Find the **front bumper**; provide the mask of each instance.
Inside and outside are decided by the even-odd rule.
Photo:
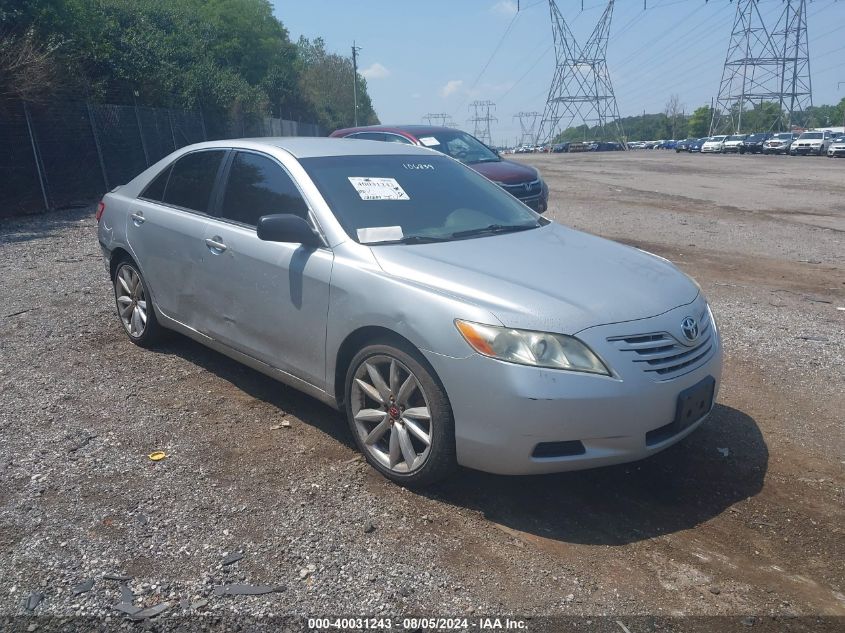
[[[832,157],[845,156],[845,147],[832,147],[828,149],[827,155]]]
[[[790,154],[801,155],[817,154],[824,153],[822,146],[797,146],[793,145],[790,150]]]
[[[577,335],[603,358],[616,374],[612,377],[530,367],[501,362],[475,354],[461,359],[425,353],[445,386],[453,409],[458,462],[464,466],[492,473],[513,475],[546,473],[583,469],[638,460],[657,453],[689,435],[703,422],[709,412],[681,432],[665,435],[646,434],[673,423],[679,393],[711,376],[715,381],[714,401],[721,375],[722,352],[717,332],[713,324],[714,351],[701,362],[668,379],[657,380],[606,339],[637,332],[673,331],[688,314],[699,312],[705,304],[701,296],[692,304],[677,308],[657,317],[621,324],[593,327]],[[579,443],[584,447],[580,454],[537,457],[538,444]]]

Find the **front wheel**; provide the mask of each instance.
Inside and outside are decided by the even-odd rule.
[[[346,378],[346,414],[355,443],[371,465],[388,479],[405,486],[425,486],[447,477],[457,467],[455,446],[453,414],[445,391],[425,360],[414,349],[385,344],[372,344],[357,353],[350,364]]]
[[[161,327],[158,323],[148,290],[141,274],[135,265],[129,261],[124,261],[117,266],[113,281],[117,312],[125,331],[133,343],[143,347],[150,347],[161,337]]]

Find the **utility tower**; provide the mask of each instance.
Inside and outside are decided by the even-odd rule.
[[[424,121],[433,126],[452,127],[456,127],[451,115],[447,113],[428,113],[423,118]]]
[[[487,145],[492,145],[491,129],[490,126],[491,122],[496,122],[499,120],[492,114],[495,110],[495,103],[491,101],[482,101],[476,100],[469,104],[470,111],[474,114],[467,121],[473,124],[474,136]]]
[[[527,112],[522,112],[515,114],[513,118],[519,119],[521,133],[519,141],[519,145],[527,145],[535,143],[535,132],[538,120],[543,115],[537,111]]]
[[[585,45],[580,46],[554,0],[549,0],[550,11],[556,58],[556,66],[535,143],[546,143],[552,141],[557,134],[572,126],[573,122],[599,128],[602,138],[618,140],[625,147],[623,131],[619,122],[619,112],[607,67],[606,54],[614,5],[614,0],[609,0],[606,8]]]
[[[751,126],[765,130],[790,129],[812,103],[806,12],[807,0],[784,0],[783,7],[775,24],[766,24],[761,14],[759,6],[760,0],[737,0],[737,7],[715,109],[712,114],[710,134],[730,134],[751,131]],[[757,109],[756,115],[750,117],[748,112]]]

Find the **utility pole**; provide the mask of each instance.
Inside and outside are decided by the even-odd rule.
[[[356,46],[353,40],[352,50],[353,70],[353,91],[354,113],[354,125],[358,127],[358,113],[357,90],[357,55],[361,48]]]
[[[433,126],[448,127],[456,127],[450,114],[446,113],[427,113],[423,118],[424,121]]]
[[[487,145],[492,145],[491,128],[490,123],[499,121],[492,113],[495,109],[495,103],[491,101],[484,101],[476,100],[469,104],[469,108],[473,110],[473,116],[467,120],[473,124],[474,136]]]
[[[843,105],[843,131],[845,131],[845,105]],[[842,85],[845,84],[845,81],[841,82],[837,82],[837,90],[839,90]]]
[[[759,102],[763,114],[763,103],[767,101],[778,105],[779,114],[770,121],[764,122],[764,127],[770,130],[780,126],[790,129],[797,115],[806,111],[812,104],[812,97],[806,11],[807,0],[784,0],[782,10],[774,23],[767,23],[760,10],[760,0],[736,0],[737,7],[716,104],[711,123],[710,135],[741,133],[743,113],[747,106],[752,110]]]
[[[556,59],[555,71],[549,90],[545,108],[535,141],[536,144],[551,142],[561,132],[570,127],[576,120],[583,122],[585,139],[587,129],[592,124],[600,129],[602,138],[612,137],[628,149],[619,120],[620,116],[607,65],[606,56],[610,28],[615,0],[608,0],[606,8],[584,46],[578,43],[554,0],[549,0],[549,4]]]
[[[534,142],[535,131],[538,119],[541,117],[541,113],[536,111],[528,112],[523,111],[516,114],[512,117],[519,120],[521,131],[519,145],[524,145],[533,144]]]

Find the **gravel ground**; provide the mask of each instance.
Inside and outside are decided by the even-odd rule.
[[[154,621],[164,626],[190,616],[267,618],[282,615],[615,615],[845,616],[845,494],[845,353],[845,162],[809,158],[677,155],[661,151],[620,154],[530,156],[552,188],[551,218],[667,256],[697,278],[713,304],[726,346],[726,373],[718,405],[707,424],[678,446],[638,464],[544,477],[502,478],[464,470],[453,480],[425,492],[410,492],[381,480],[356,454],[342,419],[329,408],[175,334],[154,352],[134,347],[122,333],[99,252],[91,208],[0,223],[0,553],[0,616],[89,617],[117,625],[129,610],[168,605]],[[245,584],[262,595],[219,595]],[[168,455],[156,463],[146,456],[159,449]]]

